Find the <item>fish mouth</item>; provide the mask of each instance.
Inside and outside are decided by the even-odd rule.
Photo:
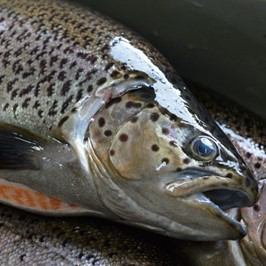
[[[255,181],[249,184],[244,180],[248,177],[238,175],[231,177],[221,176],[216,173],[199,169],[187,169],[177,173],[177,177],[174,182],[169,182],[165,187],[168,194],[175,197],[181,197],[203,209],[213,216],[218,217],[225,222],[226,226],[230,226],[234,235],[229,239],[236,239],[245,236],[246,232],[244,225],[239,222],[235,216],[229,215],[228,209],[251,206],[257,201],[257,185]]]

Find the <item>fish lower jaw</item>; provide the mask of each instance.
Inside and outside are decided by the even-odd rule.
[[[200,202],[202,208],[207,208],[209,212],[218,217],[224,221],[226,225],[232,227],[232,230],[235,231],[235,236],[231,237],[232,240],[239,239],[245,236],[246,234],[246,228],[244,224],[237,220],[237,214],[238,212],[236,208],[231,209],[226,211],[214,202],[208,197],[203,193],[198,193],[192,198],[196,197],[198,202]]]

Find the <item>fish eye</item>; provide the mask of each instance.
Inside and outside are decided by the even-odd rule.
[[[215,142],[210,137],[202,136],[197,136],[191,143],[191,149],[192,153],[198,161],[199,160],[206,161],[210,161],[214,159],[218,154],[218,148]]]

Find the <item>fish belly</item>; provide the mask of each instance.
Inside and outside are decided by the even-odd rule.
[[[81,208],[77,205],[73,204],[69,204],[58,199],[53,197],[50,197],[42,193],[32,189],[24,185],[12,182],[7,181],[3,179],[0,179],[0,202],[6,204],[29,211],[34,212],[55,215],[63,215],[80,214],[88,212],[86,209]]]

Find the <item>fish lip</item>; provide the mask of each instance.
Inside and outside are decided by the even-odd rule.
[[[186,200],[194,199],[198,205],[198,207],[204,209],[209,212],[214,216],[222,219],[226,226],[231,228],[230,232],[234,232],[232,239],[238,239],[244,237],[246,233],[245,226],[238,221],[235,217],[229,215],[226,211],[228,209],[244,207],[253,205],[257,199],[256,194],[243,180],[248,177],[235,175],[231,178],[225,176],[217,175],[217,173],[211,171],[194,168],[189,168],[178,172],[173,182],[169,182],[165,187],[170,195],[177,197],[182,197]],[[232,205],[223,205],[223,201],[215,200],[214,196],[210,194],[210,192],[214,194],[225,191],[232,196],[231,200],[234,199],[234,195],[238,195]],[[176,191],[169,191],[169,186],[174,185],[181,184],[181,189]],[[190,191],[189,187],[190,183],[194,183]],[[252,188],[256,188],[256,184],[254,183]],[[187,189],[187,193],[181,194]],[[210,183],[209,177],[213,178]],[[185,180],[185,185],[181,182]]]
[[[223,209],[227,209],[237,207],[246,207],[254,205],[257,200],[257,189],[258,191],[257,183],[254,181],[249,187],[243,179],[245,178],[249,179],[249,177],[244,177],[240,175],[236,175],[230,178],[226,176],[219,175],[213,171],[203,169],[193,168],[188,168],[183,170],[176,173],[174,182],[169,182],[166,186],[166,190],[170,195],[175,196],[184,197],[198,193],[203,193],[212,201],[217,205]],[[223,206],[222,207],[223,203],[215,200],[215,196],[214,193],[221,193],[221,191],[228,194],[228,193],[235,197],[230,200],[234,200],[236,204],[232,204],[228,206]]]

